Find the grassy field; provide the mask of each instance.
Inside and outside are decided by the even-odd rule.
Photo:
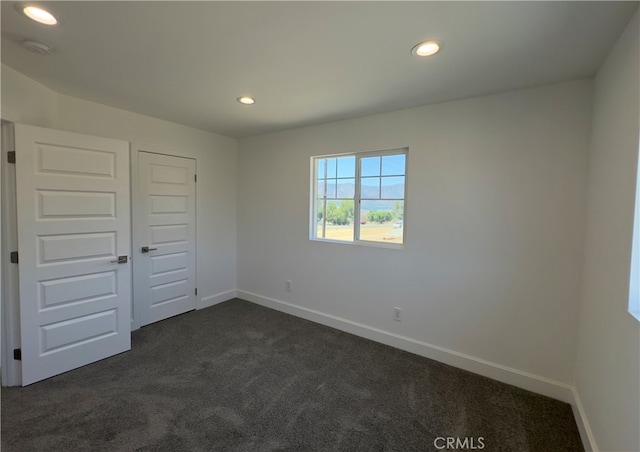
[[[367,240],[385,243],[391,243],[402,244],[402,228],[394,228],[392,224],[366,224],[361,226],[360,231],[360,236],[361,240]],[[353,238],[353,225],[345,226],[340,226],[326,225],[326,233],[324,238],[338,240],[351,241]],[[322,239],[322,226],[318,227],[317,237]]]

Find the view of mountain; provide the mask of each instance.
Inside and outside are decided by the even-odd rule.
[[[331,199],[339,198],[352,198],[354,195],[355,185],[351,183],[345,183],[333,184],[329,183],[327,186],[327,197]],[[404,184],[393,184],[395,185],[383,186],[382,189],[382,199],[404,199]],[[362,189],[361,197],[364,199],[379,199],[380,195],[377,187],[365,186]]]
[[[367,211],[376,210],[392,210],[395,200],[404,198],[404,184],[396,184],[382,187],[382,197],[385,199],[379,199],[380,194],[377,187],[366,186],[362,187],[362,209]],[[355,189],[354,183],[345,183],[335,184],[327,183],[327,190],[328,200],[332,199],[353,198]],[[337,198],[335,195],[337,191]]]

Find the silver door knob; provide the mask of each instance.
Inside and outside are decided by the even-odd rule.
[[[157,248],[149,248],[148,246],[145,246],[141,247],[141,252],[144,253],[148,253],[150,251],[157,250]]]
[[[110,261],[111,263],[124,264],[128,262],[128,256],[124,255],[122,256],[118,256],[118,259],[116,260],[112,260]]]

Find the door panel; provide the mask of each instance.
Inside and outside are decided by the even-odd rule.
[[[15,125],[20,301],[22,368],[22,384],[26,385],[130,349],[131,272],[130,263],[117,264],[118,256],[130,256],[130,221],[129,156],[128,143],[23,125]]]
[[[51,280],[39,282],[38,292],[41,310],[60,307],[65,304],[72,304],[87,301],[92,301],[100,298],[117,296],[116,286],[117,276],[117,271],[106,272],[79,276],[59,278]]]
[[[78,263],[89,260],[102,259],[106,257],[114,257],[117,255],[116,244],[116,232],[106,232],[104,233],[82,234],[73,234],[42,236],[38,237],[39,246],[37,251],[39,258],[39,264],[46,264],[67,261]]]
[[[134,291],[136,299],[136,306],[140,308],[140,321],[143,326],[196,308],[195,282],[196,249],[195,240],[196,202],[195,179],[195,160],[186,158],[143,152],[138,153],[138,188],[136,198],[135,226],[136,234],[136,262],[134,266]],[[151,250],[146,253],[141,251],[144,245]]]

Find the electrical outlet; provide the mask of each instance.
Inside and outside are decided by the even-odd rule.
[[[292,290],[292,281],[290,280],[286,280],[285,283],[285,287],[287,291],[291,292]]]
[[[402,322],[402,308],[396,307],[394,307],[393,310],[393,316],[394,320],[401,322]]]

